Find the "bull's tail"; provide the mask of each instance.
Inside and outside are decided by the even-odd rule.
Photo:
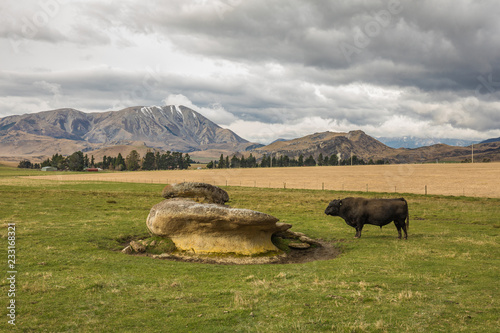
[[[401,199],[405,202],[406,208],[406,228],[408,232],[409,230],[409,210],[407,201],[403,198]]]

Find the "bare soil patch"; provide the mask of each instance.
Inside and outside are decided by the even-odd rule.
[[[231,257],[233,256],[198,255],[175,253],[166,253],[157,255],[141,253],[143,254],[133,254],[140,256],[149,256],[154,258],[182,262],[190,262],[206,264],[232,265],[261,264],[295,264],[334,259],[341,254],[341,250],[332,243],[320,241],[317,241],[322,245],[317,247],[311,247],[307,249],[290,249],[289,253],[274,256],[250,257]]]

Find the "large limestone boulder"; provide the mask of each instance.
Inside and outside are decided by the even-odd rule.
[[[183,182],[183,183],[168,185],[164,188],[162,192],[162,196],[167,199],[176,198],[189,198],[198,202],[207,203],[225,204],[229,199],[227,192],[216,186],[211,185],[206,183],[192,182]]]
[[[169,237],[175,244],[178,249],[186,251],[191,251],[198,254],[219,253],[231,253],[245,255],[259,254],[278,250],[271,241],[271,237],[274,233],[291,229],[291,224],[277,223],[278,219],[270,215],[247,209],[238,209],[216,204],[199,203],[186,199],[175,199],[171,200],[165,200],[153,206],[147,219],[147,227],[155,235]]]

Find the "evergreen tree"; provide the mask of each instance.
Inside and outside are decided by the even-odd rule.
[[[184,169],[184,165],[183,154],[179,152],[172,152],[171,155],[171,168],[174,169]]]
[[[225,166],[225,162],[223,154],[221,154],[218,165],[218,168],[224,168]]]
[[[316,166],[316,161],[314,159],[312,155],[311,155],[304,161],[304,165],[307,166]]]
[[[67,167],[67,162],[65,157],[56,153],[56,154],[52,156],[52,159],[50,165],[60,170],[65,170]]]
[[[157,153],[157,160],[158,160],[157,164],[157,168],[160,170],[167,170],[168,168],[168,156],[170,155],[165,154],[161,154]],[[170,152],[166,152],[169,154],[170,154]]]
[[[140,167],[140,157],[139,153],[135,150],[132,150],[126,158],[126,166],[127,170],[132,171],[138,170]]]
[[[275,167],[281,166],[279,164],[278,166],[278,161],[274,155],[271,160],[270,166]]]
[[[323,166],[324,164],[324,160],[323,155],[321,152],[318,157],[317,164],[319,166]]]
[[[183,167],[186,169],[188,169],[191,165],[192,160],[191,159],[188,153],[187,152],[184,156],[184,163]]]
[[[331,155],[329,159],[328,164],[329,165],[335,166],[339,164],[338,156],[336,154],[332,154],[334,155]]]
[[[68,166],[69,170],[74,171],[83,171],[84,167],[84,163],[85,161],[83,153],[81,151],[77,151],[68,157]]]
[[[231,168],[239,168],[241,166],[240,161],[236,156],[237,155],[233,155],[233,157],[231,159]]]
[[[257,167],[256,159],[252,154],[251,152],[248,158],[246,163],[247,165],[247,167],[252,168]]]
[[[263,155],[260,166],[263,167],[270,167],[270,161],[271,161],[269,157],[267,155]]]
[[[29,161],[31,160],[24,159],[23,160],[19,162],[18,167],[19,168],[26,168],[30,169],[34,167],[33,166],[31,162]]]
[[[142,164],[142,169],[145,170],[153,170],[156,168],[155,163],[155,156],[153,152],[149,151],[145,154]]]
[[[116,159],[115,164],[115,170],[117,170],[121,171],[125,170],[125,167],[126,163],[124,159],[121,154],[122,153],[119,153]]]
[[[289,157],[285,155],[283,158],[282,165],[280,165],[286,167],[290,166],[290,159]]]
[[[41,167],[50,166],[51,166],[51,162],[49,158],[48,158],[41,163]]]
[[[161,161],[161,156],[160,152],[157,151],[155,155],[155,162],[156,170],[160,170],[161,168],[160,169]]]
[[[102,169],[108,169],[107,158],[106,154],[105,156],[104,154],[102,164]]]

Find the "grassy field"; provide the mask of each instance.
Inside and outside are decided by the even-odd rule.
[[[354,239],[354,230],[341,219],[324,215],[324,210],[330,200],[353,195],[380,197],[378,193],[236,187],[224,187],[231,197],[230,206],[257,210],[274,215],[284,222],[293,224],[293,231],[303,232],[311,237],[333,242],[343,253],[335,259],[298,264],[276,265],[212,265],[171,261],[122,254],[123,243],[130,238],[148,235],[145,221],[151,207],[162,200],[160,194],[164,184],[141,184],[109,182],[46,180],[18,178],[35,172],[0,167],[0,229],[4,276],[7,276],[8,224],[16,224],[16,327],[9,325],[6,310],[9,282],[2,279],[3,314],[0,331],[43,332],[267,332],[498,332],[500,307],[499,274],[500,199],[404,194],[410,209],[409,240],[398,240],[396,228],[392,225],[381,228],[366,225],[361,239]]]

